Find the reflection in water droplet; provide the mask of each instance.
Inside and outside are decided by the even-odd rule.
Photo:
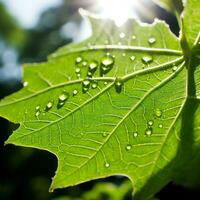
[[[28,86],[28,82],[25,81],[23,84],[24,87],[27,87]]]
[[[73,96],[76,96],[78,94],[78,90],[73,90]]]
[[[156,38],[152,37],[151,36],[148,40],[149,44],[154,44],[156,42]]]
[[[122,39],[125,38],[125,33],[121,32],[123,33],[120,33],[119,37]]]
[[[133,61],[135,60],[135,56],[131,56],[130,58],[132,62]]]
[[[149,122],[148,120],[148,125],[151,126],[155,123],[151,120]]]
[[[100,75],[102,76],[107,73],[111,70],[114,64],[114,58],[111,56],[105,56],[101,61],[100,71]]]
[[[152,62],[153,60],[151,56],[146,56],[142,57],[142,59],[143,63],[148,64]]]
[[[118,77],[115,81],[115,89],[117,93],[120,93],[122,91],[123,81],[119,78]]]
[[[83,79],[82,85],[82,89],[83,93],[86,93],[89,89],[90,85],[90,81],[86,79],[84,81]]]
[[[150,127],[146,129],[145,134],[147,136],[151,136],[153,132],[153,129]]]
[[[136,38],[136,36],[134,35],[132,35],[132,40],[135,40]]]
[[[46,106],[45,111],[46,111],[50,110],[53,106],[54,102],[53,104],[53,101],[49,101]]]
[[[106,162],[105,165],[106,168],[109,168],[110,166],[110,164]]]
[[[126,147],[127,152],[128,151],[132,149],[132,147],[129,143]]]
[[[158,126],[159,128],[163,128],[163,124],[159,124]]]
[[[177,66],[173,66],[172,70],[173,72],[177,71],[178,67]]]
[[[135,137],[139,136],[138,135],[138,132],[134,132],[133,135]]]
[[[83,58],[80,56],[76,58],[76,63],[78,63],[82,62]]]
[[[162,116],[162,112],[158,107],[155,111],[155,113],[156,117],[160,118]]]

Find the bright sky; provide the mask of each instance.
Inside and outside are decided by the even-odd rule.
[[[53,7],[58,5],[63,1],[61,0],[0,0],[1,1],[5,4],[14,17],[16,17],[20,24],[23,26],[27,28],[30,28],[34,26],[37,22],[42,12],[50,7]]]

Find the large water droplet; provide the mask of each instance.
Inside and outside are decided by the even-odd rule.
[[[158,107],[156,110],[155,108],[155,113],[156,117],[160,118],[162,116],[162,112]]]
[[[111,167],[109,166],[111,165],[107,162],[103,165],[107,168]]]
[[[151,36],[148,40],[149,44],[154,44],[156,42],[156,38],[152,37]]]
[[[127,144],[126,149],[128,151],[132,149],[132,146],[129,144]]]
[[[126,34],[125,36],[125,32],[124,34],[123,32],[119,34],[119,36],[121,39],[125,38]]]
[[[123,81],[119,78],[118,77],[115,81],[115,89],[117,93],[120,93],[122,90],[123,85]]]
[[[100,71],[100,75],[102,76],[107,73],[111,70],[114,64],[114,58],[111,56],[106,56],[102,58],[101,62]]]
[[[154,59],[150,56],[146,56],[142,57],[142,59],[143,63],[148,64],[152,62],[153,60]]]
[[[151,136],[153,132],[153,129],[150,127],[148,127],[145,132],[146,137],[147,136]]]
[[[85,93],[89,90],[90,86],[90,81],[86,79],[84,81],[83,79],[82,85],[82,89],[83,93]]]
[[[76,59],[76,63],[78,63],[82,62],[83,58],[80,56],[79,55]]]
[[[45,110],[47,111],[51,109],[52,108],[54,104],[53,101],[49,101],[46,106]]]
[[[135,56],[131,56],[130,58],[132,62],[133,61],[135,60]]]

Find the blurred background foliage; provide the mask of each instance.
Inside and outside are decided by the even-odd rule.
[[[82,19],[78,13],[80,7],[96,12],[97,8],[95,8],[96,3],[95,0],[60,0],[55,6],[48,5],[49,0],[41,0],[47,3],[45,8],[39,14],[37,22],[30,26],[23,25],[9,8],[7,2],[11,2],[14,9],[24,4],[18,5],[21,0],[12,0],[6,1],[0,0],[0,98],[20,89],[22,86],[22,75],[21,64],[27,62],[34,62],[45,61],[47,56],[58,48],[71,42],[77,42],[89,36],[90,30],[86,22]],[[132,190],[131,185],[127,178],[119,176],[98,180],[91,181],[77,186],[57,190],[52,193],[47,192],[57,167],[57,161],[55,156],[47,152],[28,148],[17,147],[12,145],[4,146],[4,142],[12,132],[18,125],[12,124],[5,120],[0,118],[0,200],[81,200],[126,200],[131,199],[131,194]],[[157,6],[149,0],[140,0],[143,9],[135,10],[140,19],[145,22],[152,22],[155,17],[166,20],[170,25],[171,30],[178,36],[179,30],[178,25],[174,16],[170,13]],[[161,200],[168,199],[175,199],[175,194],[181,199],[192,199],[192,195],[196,194],[195,191],[188,190],[171,183],[157,195]],[[21,12],[26,11],[26,4],[21,8]],[[25,17],[34,13],[25,12]],[[30,7],[33,1],[27,1]]]

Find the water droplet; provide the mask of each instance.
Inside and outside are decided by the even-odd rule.
[[[105,81],[104,84],[105,85],[107,85],[109,83]]]
[[[38,106],[40,105],[36,106],[35,110],[38,111],[40,110],[40,106]]]
[[[128,151],[132,149],[132,147],[129,143],[126,147],[127,152]]]
[[[136,36],[134,35],[132,35],[132,40],[135,40],[136,38]]]
[[[107,161],[105,164],[106,169],[107,168],[111,167],[110,166],[110,165]]]
[[[63,107],[66,101],[67,101],[69,97],[69,93],[65,92],[64,92],[59,96],[58,101],[57,109],[58,107],[58,109],[62,107],[62,105]]]
[[[91,87],[93,88],[91,89],[96,89],[98,85],[97,82],[93,82]]]
[[[88,63],[86,62],[88,61],[83,61],[82,64],[83,67],[86,67]]]
[[[122,53],[122,56],[125,57],[126,55],[126,53]]]
[[[117,93],[120,93],[122,89],[123,83],[123,81],[119,78],[118,77],[115,81],[115,89]]]
[[[133,61],[135,60],[135,56],[131,56],[130,58],[132,62]]]
[[[159,124],[158,126],[159,128],[163,128],[163,124]]]
[[[104,137],[107,137],[108,135],[109,134],[105,132],[101,135]]]
[[[119,36],[121,39],[125,38],[126,34],[125,36],[125,32],[124,34],[123,32],[119,34]]]
[[[106,55],[109,56],[112,54],[109,52],[107,52]]]
[[[162,116],[162,112],[158,107],[155,111],[155,113],[156,117],[160,118]]]
[[[146,56],[142,57],[142,59],[143,63],[148,64],[152,62],[153,60],[151,56]]]
[[[147,136],[151,136],[153,132],[153,129],[150,127],[146,129],[145,134]]]
[[[149,120],[147,124],[149,125],[147,126],[151,126],[155,123],[151,120],[150,121]]]
[[[40,110],[36,111],[35,116],[36,117],[38,117],[40,115],[40,111],[38,111]]]
[[[135,137],[139,136],[138,135],[138,132],[134,132],[133,135]]]
[[[88,72],[87,75],[88,77],[92,77],[92,73],[90,72]]]
[[[49,101],[46,106],[45,110],[47,111],[51,109],[52,108],[54,103],[52,102],[54,101]]]
[[[83,58],[80,56],[76,58],[76,63],[78,63],[82,62]]]
[[[75,71],[76,74],[80,74],[81,70],[80,68],[76,68]]]
[[[98,67],[98,62],[94,61],[93,61],[89,63],[89,67],[88,72],[92,73],[90,74],[93,75],[95,73]]]
[[[90,81],[86,79],[84,81],[83,79],[82,85],[82,89],[83,93],[86,93],[89,89],[90,85]]]
[[[154,44],[156,42],[156,38],[152,37],[151,36],[148,40],[149,44]]]
[[[25,81],[23,84],[24,87],[27,87],[28,86],[28,82]]]
[[[172,70],[173,72],[177,71],[178,67],[177,66],[173,66]]]
[[[101,76],[109,72],[112,68],[114,64],[114,58],[111,56],[107,56],[103,57],[103,58],[101,62],[100,73]]]
[[[73,96],[76,96],[78,94],[78,90],[73,90]]]

